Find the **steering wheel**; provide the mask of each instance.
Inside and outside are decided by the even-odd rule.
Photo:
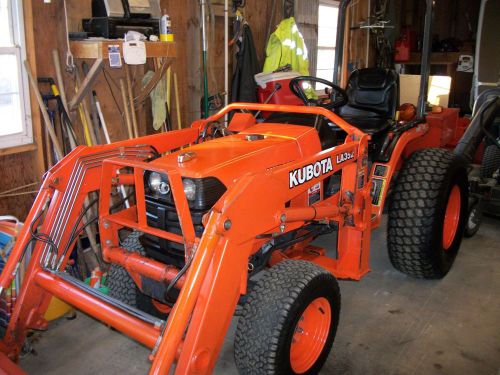
[[[299,76],[294,78],[290,82],[289,87],[292,92],[308,106],[316,106],[323,107],[330,110],[343,106],[348,102],[348,96],[345,90],[329,81],[320,78],[309,76]],[[309,99],[306,94],[301,84],[304,80],[312,83],[317,82],[326,85],[325,91],[328,95],[328,99],[325,100]],[[312,89],[315,86],[311,86]]]

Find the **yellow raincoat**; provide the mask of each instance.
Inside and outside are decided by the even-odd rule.
[[[272,72],[290,63],[292,70],[304,75],[309,76],[309,66],[307,49],[302,35],[298,29],[293,16],[280,22],[276,30],[270,37],[266,49],[266,58],[262,72]]]

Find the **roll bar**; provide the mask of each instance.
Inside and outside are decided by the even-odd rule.
[[[434,13],[435,0],[426,0],[426,9],[424,25],[424,30],[421,60],[421,75],[419,95],[417,107],[417,118],[423,118],[425,111],[425,106],[427,99],[428,84],[430,72],[430,61],[431,47],[432,29]],[[344,40],[347,8],[352,0],[340,0],[339,7],[337,32],[336,41],[336,49],[334,65],[333,82],[338,85],[340,81],[341,66],[344,52]]]

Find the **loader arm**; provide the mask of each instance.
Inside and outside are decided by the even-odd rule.
[[[166,374],[176,365],[176,374],[207,374],[212,371],[239,298],[247,291],[249,257],[269,238],[298,229],[311,222],[337,223],[339,230],[338,258],[333,260],[320,253],[308,252],[308,258],[339,276],[358,279],[368,271],[371,203],[367,161],[368,136],[325,109],[312,107],[276,106],[240,103],[228,106],[216,115],[188,129],[103,146],[79,147],[48,172],[23,231],[0,278],[0,287],[5,288],[10,285],[29,244],[33,243],[33,250],[17,303],[0,348],[11,360],[17,361],[29,329],[46,329],[47,323],[43,317],[51,297],[55,296],[124,333],[152,349],[150,374]],[[270,169],[263,168],[258,172],[242,174],[203,218],[205,229],[201,236],[196,236],[183,187],[179,168],[163,169],[148,162],[159,155],[197,143],[200,128],[232,111],[241,109],[296,112],[324,115],[348,133],[343,144]],[[103,260],[120,265],[133,274],[146,276],[154,280],[168,283],[177,280],[180,293],[166,321],[152,316],[101,293],[69,275],[65,270],[73,246],[83,226],[79,221],[87,194],[99,192],[99,227]],[[169,177],[182,235],[149,226],[146,216],[144,171],[162,172]],[[185,245],[186,272],[136,253],[130,253],[120,247],[119,232],[124,229],[135,230]],[[342,180],[339,192],[311,206],[289,205],[296,197],[306,193],[307,189],[342,170]],[[299,251],[308,251],[306,244],[291,247],[279,253],[272,261],[297,258]],[[130,207],[123,207],[112,195],[121,186],[129,191]],[[311,176],[298,181],[292,176],[298,169]]]

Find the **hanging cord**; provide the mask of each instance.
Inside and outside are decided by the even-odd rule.
[[[194,257],[194,252],[189,259],[178,273],[170,283],[167,288],[164,294],[166,302],[166,303],[169,307],[173,307],[176,299],[172,300],[171,301],[170,294],[171,292],[174,288],[177,283],[183,275],[184,275],[191,265],[192,261]]]
[[[67,9],[66,0],[63,0],[64,9],[65,31],[67,49],[66,52],[66,68],[67,72],[72,73],[75,71],[74,57],[73,56],[71,52],[70,46],[69,35],[68,22]]]
[[[0,192],[0,200],[1,198],[12,197],[22,195],[33,194],[35,194],[39,191],[29,191],[19,192],[19,190],[22,190],[26,188],[35,186],[39,184],[39,182],[34,182],[29,184],[28,184],[17,187]]]

